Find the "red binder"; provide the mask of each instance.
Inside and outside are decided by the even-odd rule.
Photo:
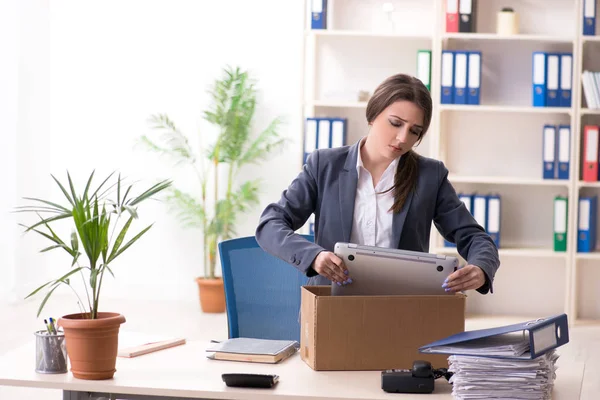
[[[583,173],[583,180],[587,182],[593,182],[598,181],[598,170],[599,140],[599,127],[594,125],[586,125],[584,128],[584,136],[583,167],[582,165]]]
[[[459,0],[446,0],[446,32],[452,33],[459,32]]]

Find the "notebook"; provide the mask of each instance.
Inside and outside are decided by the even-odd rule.
[[[133,332],[121,332],[119,335],[118,357],[131,358],[180,345],[186,344],[186,339],[184,338],[155,335]]]
[[[218,360],[251,362],[264,363],[277,363],[287,358],[296,353],[299,346],[298,342],[290,340],[278,340],[247,338],[233,338],[222,342],[216,343],[205,351],[212,352],[207,357],[211,359]]]

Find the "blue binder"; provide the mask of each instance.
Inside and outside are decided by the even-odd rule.
[[[557,160],[558,164],[557,169],[557,178],[563,180],[569,180],[570,164],[570,137],[571,129],[569,125],[558,125],[558,143]]]
[[[327,0],[311,0],[311,29],[327,29]]]
[[[347,133],[347,128],[346,130],[347,123],[347,119],[343,118],[331,118],[331,147],[334,148],[341,147],[346,145],[347,137],[346,139]]]
[[[472,51],[468,53],[468,85],[467,104],[474,105],[479,105],[480,103],[481,72],[481,67],[482,59],[480,51]]]
[[[487,232],[488,213],[487,200],[487,196],[483,195],[475,194],[473,197],[473,204],[472,213],[477,223]]]
[[[577,247],[578,252],[586,253],[594,251],[596,247],[597,227],[597,196],[593,196],[589,197],[579,197],[579,204],[578,234]]]
[[[454,52],[445,50],[442,53],[441,78],[441,104],[452,104],[454,99]]]
[[[467,104],[467,97],[468,65],[468,52],[460,51],[456,51],[454,57],[454,104]]]
[[[546,318],[542,318],[521,323],[494,328],[476,330],[459,333],[423,346],[419,348],[420,353],[437,354],[448,354],[506,359],[534,359],[548,352],[569,342],[568,319],[566,313]],[[506,334],[516,332],[528,332],[529,352],[519,356],[486,355],[481,352],[468,351],[472,349],[482,349],[474,341],[478,339],[494,338],[497,345],[501,345],[507,338]]]
[[[532,59],[532,84],[533,94],[532,101],[534,107],[542,107],[546,106],[546,85],[547,65],[546,61],[547,55],[543,52],[534,52]]]
[[[583,35],[590,36],[595,36],[596,14],[596,0],[584,0],[583,23]]]
[[[317,141],[317,149],[327,149],[331,147],[331,119],[327,118],[318,118]]]
[[[556,53],[548,53],[546,59],[546,107],[560,107],[559,88],[559,84],[561,75],[560,60],[560,54]]]
[[[543,164],[543,179],[556,179],[558,166],[557,161],[558,137],[556,126],[552,125],[545,125],[543,131],[543,148],[542,152]]]
[[[304,139],[304,154],[303,163],[306,163],[308,157],[317,147],[318,119],[309,117],[306,120]]]
[[[559,94],[559,103],[560,107],[571,107],[572,79],[572,62],[573,58],[572,53],[564,53],[560,55],[560,71]]]
[[[487,198],[487,220],[486,224],[487,228],[487,232],[490,236],[494,242],[497,248],[500,248],[500,232],[501,228],[500,224],[501,218],[501,199],[499,195],[488,195]]]
[[[468,194],[458,194],[458,197],[460,201],[462,201],[468,211],[472,214],[473,206],[473,196]],[[444,246],[447,247],[456,247],[456,244],[448,241],[444,239]]]

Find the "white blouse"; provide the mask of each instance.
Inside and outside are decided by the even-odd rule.
[[[362,146],[362,142],[359,146],[357,161],[357,169],[358,177],[350,242],[357,244],[389,248],[395,247],[392,243],[392,231],[393,213],[390,209],[394,202],[394,195],[392,190],[384,194],[376,194],[376,192],[382,192],[393,186],[396,169],[400,157],[396,158],[387,168],[377,184],[374,188],[372,177],[368,170],[364,166],[362,161],[360,147]]]

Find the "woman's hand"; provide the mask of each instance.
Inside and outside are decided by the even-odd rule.
[[[486,281],[484,272],[480,267],[470,264],[469,264],[464,267],[456,271],[450,275],[442,286],[447,292],[455,292],[480,288]]]
[[[339,285],[352,283],[352,280],[348,277],[349,272],[341,259],[332,252],[322,251],[317,256],[314,261],[312,266],[315,271],[321,275],[329,279],[330,281],[335,282]]]

